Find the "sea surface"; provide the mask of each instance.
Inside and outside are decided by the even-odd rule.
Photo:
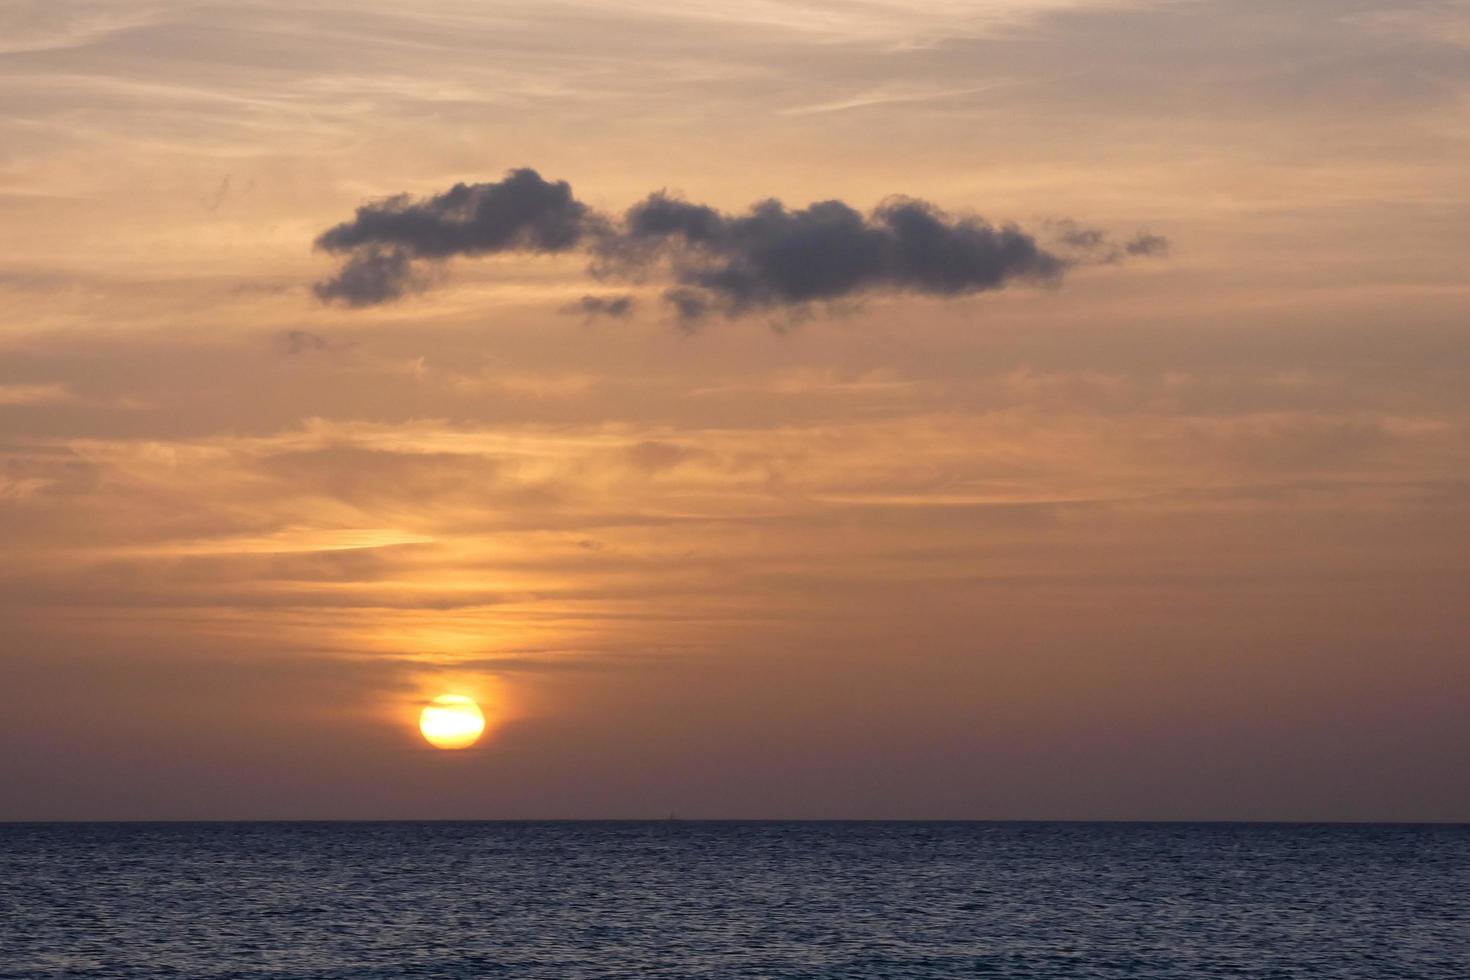
[[[737,823],[669,822],[62,824],[0,824],[0,977],[9,978],[615,978],[1278,978],[1470,979],[1470,830],[1467,826],[985,823]]]

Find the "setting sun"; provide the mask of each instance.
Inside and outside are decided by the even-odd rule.
[[[437,696],[421,710],[419,721],[419,728],[424,738],[434,747],[440,749],[464,749],[476,743],[484,730],[485,722],[483,714],[475,701],[465,695],[445,695]]]

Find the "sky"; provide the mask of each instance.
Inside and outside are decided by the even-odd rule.
[[[1470,387],[1470,3],[1342,0],[760,0],[728,2],[384,0],[4,0],[0,19],[0,819],[759,818],[1470,820]],[[443,692],[475,697],[489,725],[474,749],[435,751],[416,732],[418,708]]]

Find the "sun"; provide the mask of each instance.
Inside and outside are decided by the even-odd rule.
[[[424,738],[435,748],[449,750],[466,748],[476,743],[484,730],[485,720],[479,707],[474,700],[466,696],[446,694],[435,698],[421,710],[419,721],[419,728]]]

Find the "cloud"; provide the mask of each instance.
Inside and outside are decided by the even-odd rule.
[[[925,200],[892,197],[867,216],[839,200],[825,201],[792,211],[773,198],[759,203],[742,215],[727,215],[706,206],[687,203],[658,192],[628,211],[619,234],[602,244],[618,260],[642,264],[664,260],[676,284],[667,295],[683,319],[695,319],[714,310],[732,317],[759,310],[800,308],[814,302],[829,302],[872,292],[910,292],[949,297],[1000,288],[1014,281],[1053,282],[1059,280],[1068,262],[1042,248],[1033,237],[1013,226],[996,227],[978,218],[950,216]]]
[[[976,216],[955,216],[924,200],[894,195],[867,214],[835,199],[792,209],[772,197],[734,215],[657,190],[614,220],[577,201],[566,181],[549,182],[525,168],[510,171],[502,182],[456,186],[444,194],[420,200],[401,195],[358,208],[356,217],[321,234],[316,247],[347,257],[336,276],[316,285],[318,298],[360,307],[388,302],[427,285],[422,263],[504,252],[545,253],[584,251],[590,256],[589,274],[604,280],[640,281],[652,277],[668,283],[663,299],[685,324],[716,313],[732,318],[755,312],[802,313],[812,306],[889,292],[954,297],[1003,288],[1014,283],[1055,284],[1074,265],[1118,262],[1126,257],[1162,254],[1166,241],[1148,234],[1117,246],[1102,232],[1058,221],[1063,252],[1054,251],[1014,224],[996,226]],[[631,297],[588,296],[566,309],[591,315],[624,316],[632,309]]]
[[[145,27],[157,21],[167,8],[162,3],[135,3],[124,6],[95,0],[15,0],[0,9],[0,53],[46,52],[85,46],[114,33]]]
[[[567,304],[560,312],[572,314],[582,314],[590,318],[601,316],[620,318],[628,316],[635,306],[635,299],[630,295],[589,295],[581,297],[576,303]]]
[[[627,458],[635,469],[648,473],[655,473],[673,468],[697,456],[697,451],[681,445],[661,440],[644,440],[629,447],[626,451]]]
[[[405,292],[425,285],[411,263],[416,260],[440,260],[455,256],[475,256],[509,251],[550,253],[576,248],[599,220],[585,205],[575,199],[566,181],[548,182],[531,169],[511,170],[500,183],[458,184],[443,194],[418,200],[402,194],[358,208],[354,219],[331,228],[316,239],[316,248],[349,257],[337,275],[315,286],[318,297],[325,301],[340,300],[354,306],[372,305],[400,298]]]
[[[377,305],[401,298],[407,292],[424,288],[427,281],[415,272],[411,264],[412,256],[409,251],[401,248],[384,249],[376,246],[367,246],[354,251],[335,277],[315,284],[314,290],[319,299],[325,302],[340,300],[351,306]]]
[[[383,246],[400,249],[417,258],[442,258],[454,255],[473,255],[512,250],[555,252],[575,247],[584,233],[590,210],[574,198],[566,181],[548,182],[532,169],[524,168],[510,171],[502,182],[467,185],[462,183],[435,197],[416,201],[404,194],[358,208],[356,217],[321,234],[316,245],[331,252],[349,251],[364,246]]]
[[[1171,246],[1169,240],[1162,236],[1150,233],[1139,233],[1123,245],[1126,253],[1131,256],[1161,256],[1167,254]]]
[[[1073,261],[1085,261],[1095,264],[1114,264],[1132,257],[1161,257],[1168,254],[1171,244],[1166,237],[1147,232],[1140,232],[1122,243],[1116,241],[1104,230],[1082,226],[1069,218],[1045,222],[1056,247],[1061,247]]]
[[[296,329],[290,329],[277,334],[275,339],[278,346],[284,353],[294,355],[325,351],[331,349],[332,345],[325,337],[306,330]]]
[[[66,385],[49,383],[47,384],[0,384],[0,406],[34,406],[64,403],[76,401],[76,397]]]

